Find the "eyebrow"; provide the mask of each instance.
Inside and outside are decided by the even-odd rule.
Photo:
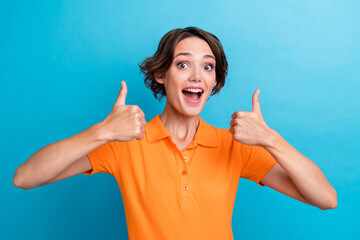
[[[187,56],[191,56],[193,54],[185,52],[180,52],[182,53],[178,53],[174,58],[175,58],[181,55]],[[209,54],[203,56],[205,57],[202,58],[211,58],[215,60],[215,57],[212,55],[207,55]]]

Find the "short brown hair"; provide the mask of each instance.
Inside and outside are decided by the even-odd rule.
[[[218,38],[214,35],[201,29],[194,27],[188,27],[184,28],[178,28],[170,31],[164,35],[160,41],[156,53],[152,56],[147,58],[139,65],[141,72],[145,74],[144,84],[153,92],[156,99],[160,101],[163,96],[166,96],[166,92],[164,86],[155,80],[155,74],[160,76],[164,75],[172,64],[174,51],[177,44],[182,40],[189,37],[198,37],[208,43],[215,57],[216,65],[215,69],[216,77],[216,85],[212,91],[211,96],[219,92],[224,85],[228,69],[228,65],[223,48]],[[159,93],[160,98],[157,97]]]

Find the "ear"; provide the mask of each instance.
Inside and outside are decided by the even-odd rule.
[[[162,75],[154,74],[155,80],[160,84],[164,84],[165,80],[165,77]]]

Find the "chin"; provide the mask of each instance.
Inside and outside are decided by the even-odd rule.
[[[189,117],[199,116],[205,106],[207,99],[206,97],[206,99],[202,99],[202,101],[205,101],[197,105],[192,105],[186,102],[187,101],[182,102],[181,106],[182,107],[177,110],[180,110],[181,108],[181,113],[186,116]]]
[[[188,111],[182,114],[187,117],[193,117],[200,116],[198,115],[202,112],[200,111]]]
[[[200,105],[195,107],[196,106],[187,106],[185,103],[179,110],[178,108],[178,112],[185,116],[190,117],[200,116],[199,115],[204,107],[204,105]]]

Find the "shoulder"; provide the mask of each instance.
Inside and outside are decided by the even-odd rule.
[[[229,130],[230,129],[220,128],[219,128],[215,126],[209,124],[202,120],[202,122],[204,125],[204,126],[203,130],[207,132],[215,133],[216,134],[218,138],[228,139],[232,139],[233,137]]]
[[[253,146],[242,143],[239,142],[235,140],[233,136],[230,132],[229,129],[224,128],[220,128],[210,125],[209,125],[211,129],[215,132],[220,146],[225,147],[225,146],[230,147],[233,151],[237,152],[238,151],[242,153],[247,152],[249,152]]]
[[[223,128],[219,128],[215,126],[211,125],[207,123],[203,120],[201,120],[202,127],[201,131],[201,135],[202,135],[207,138],[216,138],[219,145],[225,146],[223,145],[230,146],[236,144],[234,140],[233,136],[230,132],[229,129]]]

